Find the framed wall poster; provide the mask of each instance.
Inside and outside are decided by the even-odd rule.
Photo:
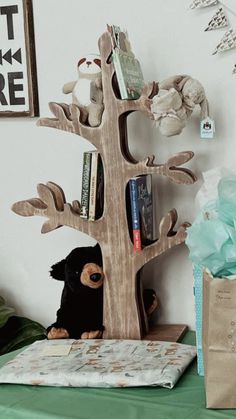
[[[0,116],[28,116],[33,117],[39,115],[38,95],[37,80],[34,35],[33,17],[32,0],[0,0]]]

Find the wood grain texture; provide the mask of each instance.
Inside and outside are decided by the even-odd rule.
[[[104,99],[104,111],[100,126],[92,128],[81,123],[80,118],[80,109],[75,105],[50,103],[50,108],[55,118],[44,118],[39,120],[38,125],[56,128],[77,134],[89,140],[100,152],[104,169],[105,184],[103,216],[99,220],[89,221],[79,217],[79,202],[67,203],[63,192],[59,186],[50,182],[46,185],[38,185],[38,191],[39,197],[15,203],[11,209],[22,216],[40,215],[46,217],[47,221],[43,225],[41,232],[45,233],[64,225],[72,227],[90,235],[98,241],[102,249],[105,278],[104,295],[104,312],[105,338],[119,338],[140,339],[146,330],[147,321],[140,298],[137,294],[137,279],[140,269],[150,260],[171,248],[184,242],[186,237],[186,230],[188,223],[183,224],[174,232],[174,227],[177,220],[177,213],[175,209],[171,210],[161,221],[159,229],[159,239],[154,243],[146,247],[139,253],[134,253],[128,230],[126,210],[126,187],[130,177],[142,174],[158,174],[166,176],[173,182],[181,184],[193,184],[197,177],[189,170],[179,166],[191,160],[194,154],[190,151],[182,152],[172,157],[165,164],[155,164],[153,155],[140,162],[136,162],[129,151],[127,133],[127,118],[130,113],[136,111],[141,111],[151,118],[150,106],[152,97],[158,90],[157,82],[152,83],[145,86],[141,96],[138,100],[120,100],[117,94],[117,89],[113,89],[114,83],[114,69],[109,59],[111,52],[110,34],[104,33],[99,40],[99,45],[102,63],[102,79]]]
[[[144,337],[145,340],[163,341],[174,342],[180,342],[183,337],[186,333],[188,329],[187,325],[179,324],[172,325],[168,325],[164,324],[165,325],[161,325],[151,326],[149,332]]]

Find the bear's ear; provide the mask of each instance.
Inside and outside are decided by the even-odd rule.
[[[94,248],[96,251],[101,253],[101,249],[99,244],[97,241],[97,243],[94,247]]]
[[[98,242],[94,247],[94,250],[96,254],[98,262],[97,260],[97,263],[100,265],[98,266],[102,266],[102,255],[101,248]]]
[[[64,259],[59,262],[51,266],[50,274],[52,278],[57,279],[55,280],[65,281],[65,268],[66,260]]]

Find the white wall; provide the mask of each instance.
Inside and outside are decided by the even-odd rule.
[[[157,210],[159,217],[174,206],[179,211],[179,221],[193,221],[196,213],[194,197],[201,184],[201,172],[221,164],[234,170],[235,162],[235,104],[236,76],[231,74],[235,58],[235,50],[216,56],[210,55],[224,32],[220,30],[204,33],[204,28],[215,11],[215,7],[196,11],[187,10],[190,0],[151,0],[147,1],[133,0],[70,1],[54,0],[34,0],[34,12],[39,91],[41,116],[49,116],[48,101],[65,101],[69,99],[60,92],[64,83],[75,79],[77,59],[87,52],[97,52],[97,38],[105,29],[107,22],[118,24],[128,29],[133,48],[140,61],[147,81],[160,80],[175,74],[187,73],[199,79],[205,87],[210,103],[212,114],[216,120],[217,132],[215,141],[200,140],[198,132],[199,118],[196,112],[181,136],[170,139],[164,139],[153,125],[143,117],[131,116],[129,126],[131,148],[135,156],[143,157],[147,154],[155,153],[159,163],[175,153],[182,150],[193,150],[196,158],[187,165],[199,176],[199,180],[194,186],[178,186],[163,178],[157,178],[158,194]],[[48,278],[50,265],[66,256],[74,246],[93,244],[92,239],[81,233],[65,227],[45,235],[39,234],[43,220],[38,217],[22,218],[11,212],[10,207],[16,201],[36,196],[36,185],[40,182],[55,181],[63,188],[69,201],[80,198],[82,154],[92,146],[85,140],[70,134],[47,128],[36,128],[36,119],[12,119],[1,119],[1,147],[0,160],[1,182],[0,215],[0,257],[1,261],[0,282],[0,293],[16,308],[18,313],[35,319],[47,326],[53,321],[60,301],[61,284]],[[194,329],[194,302],[192,293],[193,277],[186,247],[182,245],[154,261],[145,269],[146,283],[155,287],[161,299],[160,321],[188,323]],[[226,5],[236,9],[234,0],[225,0]],[[234,16],[229,15],[232,26],[236,24]]]

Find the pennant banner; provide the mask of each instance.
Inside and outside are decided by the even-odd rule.
[[[205,31],[208,31],[216,29],[225,27],[229,25],[228,21],[224,12],[222,8],[220,8],[215,14],[212,18],[208,24],[207,29],[206,27]]]
[[[216,5],[218,4],[218,0],[194,0],[192,4],[190,6],[191,9],[202,8],[210,6]]]
[[[213,55],[217,53],[222,52],[227,50],[232,49],[236,47],[236,32],[231,28],[226,32],[220,42],[216,47],[215,52],[214,50]]]

